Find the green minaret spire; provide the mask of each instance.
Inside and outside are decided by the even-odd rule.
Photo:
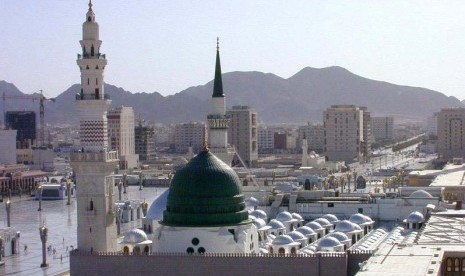
[[[212,97],[224,97],[222,79],[221,72],[221,68],[219,50],[219,38],[217,38],[217,47],[216,60],[215,75],[214,82],[213,93]]]

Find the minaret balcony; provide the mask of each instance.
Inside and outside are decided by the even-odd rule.
[[[106,59],[106,54],[96,54],[93,56],[89,54],[85,53],[87,54],[77,54],[77,58],[78,60],[85,59]]]
[[[99,100],[102,99],[98,97],[94,94],[76,94],[75,99],[78,100]],[[110,95],[106,94],[104,94],[103,100],[110,100]]]

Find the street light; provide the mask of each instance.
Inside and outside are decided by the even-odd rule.
[[[127,175],[125,172],[123,175],[123,189],[124,187],[123,193],[125,194],[127,193],[126,189],[127,185]]]
[[[39,206],[38,211],[42,211],[42,198],[43,186],[41,185],[39,185],[37,189],[39,196]]]
[[[66,183],[67,191],[67,205],[70,205],[71,191],[71,183],[69,179],[68,178]]]
[[[122,198],[122,188],[123,184],[122,181],[119,181],[118,184],[119,200],[120,202]]]
[[[8,199],[5,204],[7,215],[7,227],[10,227],[11,226],[10,221],[11,207],[11,203],[9,199]]]
[[[42,265],[41,263],[40,267],[48,267],[48,265],[46,261],[46,244],[48,232],[48,228],[47,228],[44,223],[40,228],[39,226],[39,231],[42,244]]]

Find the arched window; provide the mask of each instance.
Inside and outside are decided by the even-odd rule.
[[[144,253],[149,253],[149,246],[146,245],[144,248]]]
[[[91,212],[94,208],[94,207],[94,206],[92,198],[89,204],[89,209]]]
[[[285,254],[285,249],[282,247],[281,246],[278,250],[278,254],[282,255]]]
[[[128,246],[124,246],[123,250],[124,254],[129,254],[129,250]]]
[[[92,44],[91,49],[91,56],[94,56],[94,47]]]
[[[272,254],[273,254],[273,248],[271,246],[269,249],[269,253]]]
[[[291,249],[291,254],[296,254],[296,249],[297,248],[293,247]]]
[[[462,260],[462,267],[461,271],[464,272],[465,272],[465,258],[462,258],[461,262]]]
[[[91,17],[89,16],[87,20],[90,22],[91,21]]]
[[[134,247],[133,253],[136,254],[140,254],[141,252],[139,246],[135,246],[137,247]]]
[[[460,263],[460,259],[459,258],[455,258],[454,261],[454,270],[455,272],[459,272],[461,267]]]
[[[88,81],[87,82],[89,86],[90,84],[90,79],[88,77]]]

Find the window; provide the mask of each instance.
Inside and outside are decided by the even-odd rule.
[[[205,251],[206,251],[204,247],[199,247],[198,249],[198,253],[201,254],[205,253]]]
[[[193,238],[192,240],[192,244],[195,246],[199,244],[199,239],[197,238]]]
[[[278,250],[278,254],[285,254],[285,249],[282,247],[281,246]]]
[[[193,254],[195,252],[193,248],[192,247],[188,247],[186,251],[188,254]]]

